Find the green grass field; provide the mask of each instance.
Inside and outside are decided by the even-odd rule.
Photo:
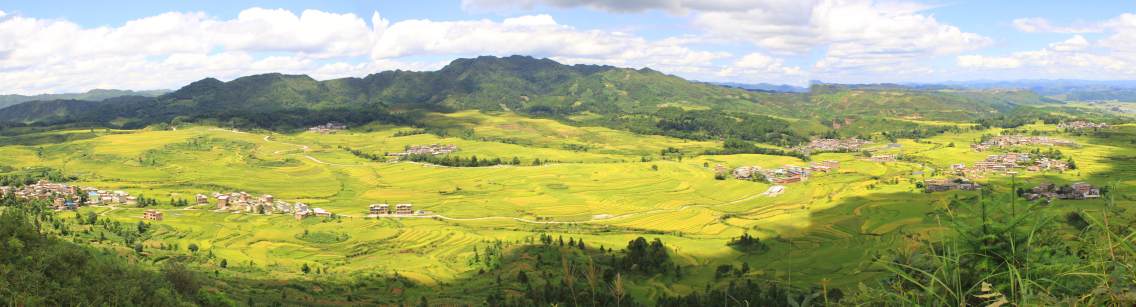
[[[921,193],[914,185],[926,175],[957,162],[972,163],[989,155],[968,149],[983,134],[999,134],[998,130],[949,133],[918,141],[901,140],[899,149],[870,145],[876,154],[899,153],[927,163],[864,161],[859,153],[829,153],[814,155],[812,161],[839,160],[842,167],[836,172],[815,175],[806,182],[787,185],[784,194],[765,196],[769,183],[713,179],[713,167],[806,165],[798,158],[747,154],[718,156],[696,155],[721,144],[642,135],[603,128],[568,126],[552,120],[524,118],[515,115],[463,112],[432,115],[439,128],[473,131],[461,137],[441,137],[431,134],[394,136],[409,127],[372,126],[338,134],[239,132],[204,126],[182,127],[174,131],[56,131],[36,136],[60,142],[34,142],[35,138],[1,139],[0,165],[21,168],[46,165],[80,177],[77,184],[124,191],[157,199],[167,218],[157,223],[147,246],[195,244],[238,269],[225,273],[250,278],[295,278],[302,264],[316,264],[330,272],[348,274],[395,273],[428,285],[453,282],[477,268],[469,262],[475,247],[492,241],[523,242],[546,232],[586,239],[589,245],[621,248],[637,236],[664,239],[677,263],[695,268],[681,283],[637,281],[631,287],[638,293],[682,293],[712,281],[714,265],[746,262],[755,268],[750,275],[814,286],[824,278],[843,288],[878,277],[882,271],[871,263],[879,251],[901,247],[904,236],[940,228],[931,213],[944,209],[953,197],[973,197],[977,192]],[[1042,182],[1111,184],[1119,195],[1133,195],[1136,184],[1136,125],[1116,126],[1107,136],[1057,136],[1074,140],[1082,146],[1060,150],[1076,159],[1079,169],[1063,173],[1022,173],[1016,183],[1027,188]],[[299,222],[287,215],[235,214],[169,206],[164,200],[212,192],[242,191],[273,195],[280,200],[313,204],[341,215],[338,219],[309,218]],[[345,148],[376,154],[402,151],[405,146],[436,143],[457,144],[459,156],[524,161],[521,166],[458,168],[403,162],[377,162],[355,156]],[[440,216],[432,218],[364,218],[369,203],[409,203]],[[749,256],[725,246],[729,239],[748,232],[772,242],[770,252]],[[144,208],[124,207],[92,207],[81,209],[115,220],[137,224]],[[1060,201],[1041,209],[1056,215],[1077,208],[1099,207],[1103,201]],[[1008,191],[1010,178],[992,175],[978,180]],[[686,154],[683,159],[664,160],[658,152],[672,146]],[[1058,133],[1052,126],[1034,125],[1024,129]],[[1131,207],[1135,202],[1126,196],[1117,203]],[[533,159],[557,162],[531,166]]]

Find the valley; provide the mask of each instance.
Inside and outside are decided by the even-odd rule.
[[[735,179],[715,180],[715,166],[772,168],[810,163],[797,157],[750,154],[708,155],[704,152],[722,147],[718,142],[640,135],[601,127],[571,126],[554,120],[521,117],[513,113],[464,112],[428,114],[438,131],[459,131],[464,135],[408,133],[418,128],[374,123],[334,133],[239,130],[203,125],[181,125],[174,129],[115,130],[111,129],[59,130],[0,140],[0,164],[14,169],[48,167],[79,177],[72,184],[121,191],[158,200],[157,206],[118,205],[80,207],[76,216],[90,213],[128,225],[139,223],[144,210],[164,211],[163,220],[149,222],[151,230],[141,242],[149,259],[180,255],[191,243],[210,255],[194,262],[206,268],[225,260],[227,279],[304,279],[300,266],[318,267],[328,281],[378,274],[396,274],[421,287],[402,294],[413,297],[439,287],[453,301],[477,300],[458,291],[471,272],[493,268],[471,260],[494,244],[522,245],[544,234],[572,237],[595,247],[619,248],[638,236],[665,241],[675,265],[689,273],[668,283],[632,278],[626,286],[647,301],[661,293],[681,295],[692,291],[680,285],[714,284],[718,279],[706,268],[744,263],[753,268],[744,276],[806,288],[825,282],[829,287],[850,289],[888,274],[876,258],[880,252],[904,246],[911,236],[942,236],[944,231],[941,219],[957,199],[975,197],[977,192],[924,193],[920,187],[927,177],[949,177],[951,164],[979,162],[989,154],[969,148],[984,135],[1001,135],[1002,129],[969,128],[917,140],[874,140],[861,151],[811,154],[810,161],[839,161],[836,171],[814,174],[803,182],[784,184],[780,193],[769,195],[770,183]],[[1136,125],[1111,126],[1107,138],[1068,134],[1041,122],[1014,129],[1071,139],[1081,145],[1060,150],[1077,161],[1077,170],[1024,172],[1016,176],[1015,185],[1028,188],[1044,182],[1068,183],[1085,181],[1112,188],[1113,195],[1131,195],[1135,169],[1115,160],[1132,154],[1130,144]],[[219,191],[245,191],[326,209],[334,216],[294,219],[292,215],[215,210],[215,198],[202,205],[176,206],[171,203]],[[521,161],[485,167],[452,167],[398,160],[392,155],[411,145],[452,144],[459,149],[450,156]],[[1099,200],[1064,200],[1029,206],[1043,215],[1060,216],[1071,210],[1099,210],[1105,201]],[[367,218],[368,205],[376,203],[407,203],[428,213]],[[727,246],[728,241],[747,233],[768,242],[769,250],[754,255]],[[974,178],[994,191],[1010,190],[1010,176],[991,175]],[[84,135],[62,143],[36,144],[32,140],[62,135]],[[890,162],[873,162],[866,155],[904,157]],[[1133,199],[1122,196],[1115,205],[1131,207]],[[89,244],[113,248],[118,245],[100,240]],[[352,151],[383,157],[379,160],[356,155]],[[311,233],[335,239],[308,239]]]

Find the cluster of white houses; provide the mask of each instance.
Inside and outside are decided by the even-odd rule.
[[[943,178],[937,178],[933,179],[928,179],[924,180],[924,190],[929,193],[934,192],[938,192],[954,190],[963,190],[968,191],[980,189],[981,185],[968,180],[964,178],[947,179]]]
[[[309,128],[309,131],[318,133],[327,134],[332,134],[347,129],[347,126],[343,124],[334,122],[330,122],[325,124],[312,127]]]
[[[452,153],[458,151],[458,147],[453,144],[431,144],[429,145],[415,145],[407,146],[403,152],[397,153],[393,153],[394,156],[419,155],[439,155]]]
[[[368,206],[369,217],[387,216],[394,215],[419,215],[428,214],[428,211],[420,210],[417,211],[413,210],[413,205],[408,203],[396,204],[393,210],[393,212],[390,205],[381,203],[379,204],[372,204]]]
[[[768,182],[778,184],[783,184],[799,182],[807,180],[810,175],[815,172],[832,172],[840,167],[839,161],[830,160],[815,163],[811,163],[805,167],[790,165],[786,165],[782,168],[770,169],[764,169],[758,166],[744,166],[733,169],[732,175],[737,179],[742,179],[749,180],[760,174]]]
[[[993,148],[1018,146],[1023,145],[1067,146],[1077,146],[1074,142],[1067,140],[1042,136],[1007,135],[994,137],[980,143],[970,145],[976,151],[984,151]]]
[[[1067,199],[1078,200],[1100,198],[1101,194],[1100,189],[1095,187],[1090,184],[1082,182],[1078,182],[1070,185],[1058,186],[1052,183],[1044,183],[1033,188],[1023,195],[1025,197],[1030,200],[1035,200],[1043,198],[1050,199]]]
[[[1071,122],[1067,122],[1059,123],[1056,127],[1063,129],[1079,130],[1092,129],[1101,129],[1110,127],[1105,123],[1098,123],[1083,121],[1073,121]]]
[[[297,220],[310,216],[331,217],[332,213],[321,208],[313,208],[306,204],[300,203],[289,203],[284,201],[276,200],[273,196],[268,194],[257,196],[244,192],[239,192],[223,193],[215,192],[211,195],[216,201],[217,210],[227,210],[237,213],[282,214],[293,214]],[[209,198],[205,195],[199,194],[195,196],[197,204],[208,204]]]
[[[855,151],[860,149],[861,147],[870,143],[869,141],[863,140],[857,138],[835,139],[821,138],[823,139],[814,139],[807,144],[796,147],[794,150],[802,153],[821,152],[844,151]]]
[[[881,162],[879,163],[888,162],[892,162],[897,161],[898,157],[897,155],[873,155],[873,156],[865,158],[865,160],[873,162]]]
[[[999,155],[990,155],[982,161],[976,162],[968,168],[965,163],[952,164],[951,169],[958,175],[972,177],[992,172],[995,173],[1003,173],[1019,169],[1035,172],[1048,170],[1052,170],[1062,172],[1068,169],[1068,162],[1044,157],[1034,159],[1029,153],[1008,153]]]
[[[129,205],[137,203],[137,198],[123,191],[114,191],[102,190],[92,187],[80,187],[59,183],[50,182],[45,180],[41,180],[35,183],[21,187],[5,186],[0,186],[0,194],[5,195],[10,194],[15,197],[23,199],[46,200],[51,200],[56,210],[73,210],[83,205],[116,204],[122,204]],[[80,203],[83,198],[87,199],[85,203]]]

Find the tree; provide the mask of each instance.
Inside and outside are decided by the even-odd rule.
[[[141,253],[143,252],[143,247],[142,243],[138,242],[140,243],[135,243],[133,247],[135,252],[140,254]]]
[[[193,272],[184,265],[175,261],[169,261],[167,265],[163,267],[162,272],[165,277],[173,286],[177,291],[187,296],[193,296],[197,293],[201,286]]]
[[[139,234],[145,233],[147,231],[148,227],[148,225],[142,221],[139,221],[137,225],[137,229]]]
[[[227,261],[226,259],[222,259],[220,263],[220,267],[223,268],[227,268]]]
[[[197,246],[195,243],[190,243],[187,247],[190,252],[195,253],[199,250],[198,244]]]
[[[311,272],[311,267],[306,263],[304,263],[301,268],[301,271],[305,274],[307,274]]]
[[[517,275],[517,281],[523,284],[527,284],[529,283],[529,279],[525,273],[524,271],[519,271]]]

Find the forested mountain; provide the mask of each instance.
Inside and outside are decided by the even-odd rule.
[[[99,101],[109,98],[125,96],[146,96],[150,97],[157,96],[170,92],[166,90],[137,91],[127,90],[103,89],[95,89],[82,93],[49,94],[31,95],[0,95],[0,108],[25,102],[32,101],[71,100],[76,100]]]
[[[416,112],[473,109],[488,111],[510,111],[533,116],[553,117],[580,124],[609,126],[639,132],[699,139],[734,137],[782,144],[798,142],[808,133],[825,133],[823,123],[852,116],[964,121],[993,117],[1028,106],[1057,102],[1025,90],[920,90],[897,85],[845,85],[815,84],[805,94],[751,91],[686,80],[646,68],[632,69],[593,65],[564,65],[551,60],[524,56],[484,57],[456,60],[436,72],[386,71],[361,78],[347,78],[319,81],[304,75],[265,74],[242,77],[226,82],[208,77],[158,97],[126,96],[95,101],[81,100],[56,100],[27,102],[0,110],[0,122],[49,124],[68,123],[108,124],[114,121],[116,126],[130,128],[171,121],[218,121],[236,126],[254,126],[273,129],[295,129],[326,121],[413,123]]]

